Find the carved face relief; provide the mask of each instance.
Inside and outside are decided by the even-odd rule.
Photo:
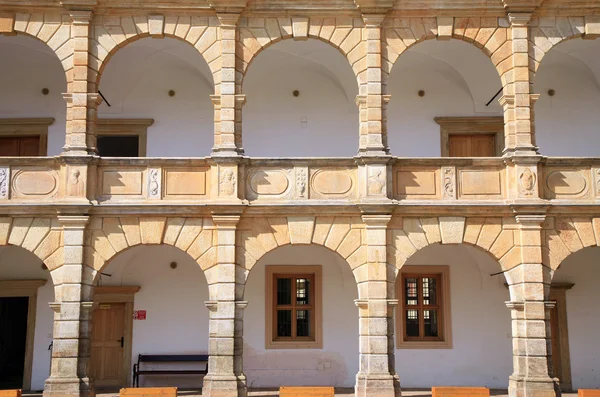
[[[219,186],[220,186],[220,193],[224,195],[228,195],[229,196],[234,194],[235,190],[236,181],[235,180],[233,171],[228,169],[224,171],[221,175]]]

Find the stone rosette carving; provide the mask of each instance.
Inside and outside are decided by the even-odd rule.
[[[444,198],[456,198],[456,188],[455,190],[456,182],[455,169],[452,167],[444,167],[442,170],[443,190]]]
[[[521,188],[521,192],[526,196],[530,196],[534,195],[537,179],[536,175],[532,172],[530,168],[525,168],[525,170],[520,174],[519,179],[519,183]]]

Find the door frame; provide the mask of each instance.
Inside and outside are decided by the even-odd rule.
[[[132,376],[132,344],[134,295],[142,288],[138,286],[103,286],[95,288],[94,304],[111,303],[124,303],[125,305],[124,343],[123,348],[123,384],[118,386],[127,386],[131,384]]]
[[[555,368],[554,376],[559,378],[561,391],[572,391],[572,379],[570,357],[567,314],[567,308],[566,291],[572,288],[575,284],[567,283],[552,283],[550,287],[549,301],[556,301],[556,312],[557,316],[556,321],[558,333],[556,342],[558,346],[558,352],[552,352],[553,355],[557,353],[560,355],[561,368]]]
[[[0,280],[0,298],[11,297],[28,297],[28,303],[27,329],[26,334],[25,359],[23,374],[23,383],[22,390],[31,390],[31,383],[33,360],[33,355],[35,335],[36,312],[37,304],[37,294],[38,288],[46,284],[47,280],[39,279],[31,280]]]

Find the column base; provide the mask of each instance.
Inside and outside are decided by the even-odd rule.
[[[247,397],[246,377],[243,374],[238,376],[234,375],[229,376],[227,375],[206,375],[203,381],[202,395],[208,397]]]
[[[362,374],[358,373],[356,377],[355,397],[401,397],[400,378],[396,375],[382,374],[378,375],[370,374]]]
[[[558,379],[553,379],[549,377],[540,378],[528,377],[521,377],[513,375],[509,378],[509,388],[508,393],[509,397],[560,397],[561,395]]]
[[[93,384],[89,378],[53,378],[51,377],[46,380],[43,393],[43,397],[95,397],[96,395]]]

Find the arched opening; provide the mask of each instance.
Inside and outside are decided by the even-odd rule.
[[[67,86],[65,72],[61,63],[55,52],[43,42],[35,38],[23,35],[12,36],[0,35],[0,51],[2,58],[0,65],[0,85],[4,94],[0,99],[0,156],[54,156],[59,154],[65,142],[66,114],[66,104],[62,94],[67,92]]]
[[[102,73],[98,88],[106,100],[98,108],[98,146],[101,155],[125,157],[147,156],[152,157],[196,157],[209,155],[214,141],[214,110],[210,97],[214,92],[213,78],[207,63],[199,52],[187,42],[169,37],[161,39],[142,38],[114,52]],[[129,127],[120,125],[116,122],[107,124],[103,119],[133,119],[139,121],[129,123]],[[132,126],[142,126],[142,135],[137,135]],[[144,138],[145,129],[148,137]],[[125,153],[123,147],[129,148]]]
[[[595,333],[590,331],[596,329],[600,326],[600,308],[597,303],[600,298],[600,290],[597,283],[600,278],[600,268],[597,263],[600,255],[600,247],[595,246],[585,248],[572,254],[565,258],[553,275],[550,293],[550,300],[556,302],[556,306],[551,310],[551,334],[554,375],[560,379],[560,383],[563,390],[590,389],[600,388],[600,380],[597,375],[600,368],[598,361],[600,354],[600,347],[595,337]]]
[[[492,275],[500,271],[500,265],[489,253],[466,244],[450,245],[433,244],[421,249],[411,256],[400,270],[397,281],[397,295],[399,302],[396,314],[396,369],[401,378],[403,387],[428,388],[439,385],[456,386],[479,386],[506,389],[512,369],[512,351],[510,310],[506,309],[505,302],[510,299],[503,275]]]
[[[53,312],[49,305],[54,299],[54,288],[49,272],[37,256],[23,248],[14,246],[0,246],[0,389],[42,390],[49,373],[51,357],[49,347],[52,342],[53,322]]]
[[[358,311],[354,302],[358,295],[355,279],[348,263],[337,254],[324,247],[315,245],[292,246],[287,244],[266,254],[253,266],[246,284],[245,295],[248,305],[244,312],[244,343],[243,366],[249,388],[267,388],[285,385],[317,385],[343,387],[353,387],[359,364]],[[309,267],[316,267],[321,270],[311,281],[307,289],[297,288],[294,300],[301,301],[314,292],[314,300],[308,299],[309,310],[315,310],[322,318],[315,317],[316,324],[312,332],[304,337],[301,329],[306,322],[296,321],[297,330],[292,331],[295,335],[290,335],[290,329],[286,327],[286,312],[290,307],[285,300],[292,294],[285,289],[287,279],[308,279],[312,271]],[[302,346],[303,341],[313,338],[322,340],[320,346]],[[311,318],[312,313],[301,313],[303,306],[295,306],[298,316]],[[310,285],[315,285],[315,291],[310,292]],[[274,332],[269,332],[269,322]],[[272,297],[272,302],[267,298],[269,293]],[[266,317],[272,316],[271,323]],[[306,296],[300,291],[307,291]]]
[[[503,111],[497,100],[501,95],[501,80],[490,58],[472,44],[453,39],[449,41],[430,40],[419,43],[402,53],[392,68],[387,84],[387,92],[392,97],[387,107],[388,143],[392,154],[403,157],[488,157],[499,156],[504,146]]]
[[[543,58],[536,73],[534,91],[541,96],[535,105],[536,143],[542,154],[550,156],[598,156],[598,147],[600,147],[600,135],[597,128],[600,123],[600,115],[597,110],[600,105],[600,40],[592,40],[572,39],[559,44],[551,49]]]
[[[322,157],[353,156],[358,152],[359,126],[359,114],[355,99],[358,92],[357,80],[347,59],[331,45],[315,39],[304,41],[283,40],[267,48],[254,59],[244,80],[243,91],[247,97],[247,102],[243,109],[243,131],[245,152],[251,156],[295,157],[300,156]]]
[[[138,245],[115,255],[97,276],[95,300],[98,305],[93,315],[92,336],[91,371],[98,387],[131,385],[131,369],[140,354],[158,355],[179,354],[208,354],[208,310],[203,303],[208,300],[208,287],[206,279],[198,264],[188,253],[169,245]],[[140,377],[139,386],[171,385],[186,388],[200,388],[202,384],[202,375],[153,375]],[[203,363],[147,363],[145,368],[160,369],[203,369]],[[123,344],[113,344],[123,338]]]

